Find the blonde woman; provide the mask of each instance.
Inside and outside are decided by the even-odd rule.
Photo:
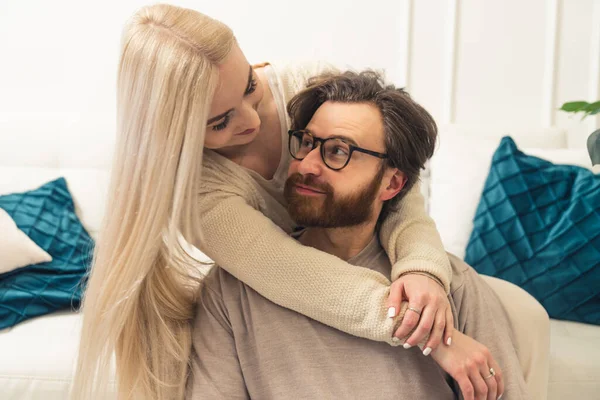
[[[450,266],[434,224],[426,215],[417,186],[410,190],[399,209],[382,224],[381,240],[393,264],[394,284],[371,270],[353,267],[337,258],[301,245],[287,235],[293,226],[284,207],[281,191],[289,161],[284,138],[288,123],[284,105],[304,84],[307,77],[319,72],[319,68],[294,70],[272,66],[251,69],[228,26],[197,12],[167,5],[157,5],[141,9],[125,28],[118,80],[118,136],[105,219],[97,244],[84,302],[83,325],[76,375],[72,395],[74,399],[103,398],[108,384],[112,354],[116,356],[118,399],[167,399],[184,397],[188,369],[194,302],[201,278],[197,262],[181,247],[180,236],[203,251],[219,265],[274,302],[353,335],[396,345],[419,324],[407,342],[415,346],[429,334],[425,347],[433,348],[452,334],[452,316],[446,296],[451,278]],[[397,331],[401,318],[399,304],[403,297],[408,298],[411,309]]]

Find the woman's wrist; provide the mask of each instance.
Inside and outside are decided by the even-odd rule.
[[[444,288],[444,286],[442,282],[439,278],[434,275],[427,272],[421,271],[409,271],[411,272],[406,272],[402,274],[397,278],[399,279],[406,275],[412,274],[425,276],[433,280],[437,283],[443,288]]]

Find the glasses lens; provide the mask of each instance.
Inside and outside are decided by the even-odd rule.
[[[314,140],[310,134],[301,132],[294,132],[291,137],[290,142],[290,152],[294,158],[302,159],[307,156],[309,152],[313,150],[313,144]]]
[[[325,163],[332,169],[339,169],[344,167],[348,161],[350,154],[350,148],[348,144],[339,139],[330,139],[325,142],[323,149],[323,155]]]

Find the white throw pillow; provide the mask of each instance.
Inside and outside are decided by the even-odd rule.
[[[465,257],[465,252],[473,227],[472,221],[476,211],[484,185],[488,175],[492,157],[500,142],[500,138],[476,137],[469,135],[455,135],[443,142],[431,161],[431,179],[429,211],[436,224],[446,250],[461,258]],[[586,149],[544,149],[523,147],[522,152],[559,164],[569,164],[592,168]],[[515,139],[518,145],[522,141]]]
[[[4,209],[0,208],[0,274],[8,272],[18,268],[34,264],[52,261],[52,257],[46,252],[35,244],[24,232],[19,229],[16,224],[10,216]]]

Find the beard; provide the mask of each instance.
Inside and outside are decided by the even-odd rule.
[[[301,227],[338,228],[356,226],[369,221],[373,216],[373,205],[378,193],[382,178],[385,170],[382,166],[372,181],[365,186],[346,196],[340,197],[336,196],[333,187],[327,183],[320,183],[315,180],[313,175],[304,176],[298,173],[292,175],[285,181],[284,194],[288,204],[287,209],[291,217]],[[322,196],[305,196],[297,193],[295,187],[298,184],[309,186],[323,192]]]

